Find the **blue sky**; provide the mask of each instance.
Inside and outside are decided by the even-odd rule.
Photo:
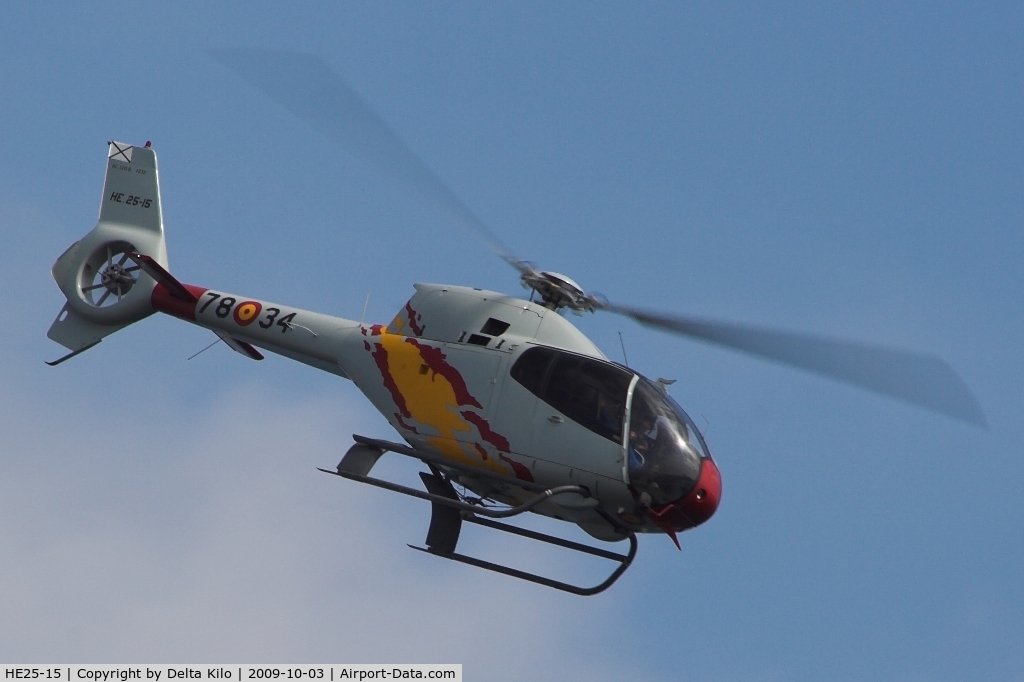
[[[0,660],[51,662],[463,662],[467,679],[801,680],[1019,679],[1024,672],[1024,571],[1022,286],[1024,16],[1018,4],[732,4],[712,9],[678,4],[294,4],[25,3],[0,9],[0,228],[4,244],[0,432]],[[578,326],[615,359],[622,332],[631,364],[649,376],[677,378],[671,393],[703,426],[725,480],[722,506],[709,524],[681,536],[681,553],[664,537],[643,537],[637,562],[608,594],[574,598],[409,551],[426,534],[427,506],[319,474],[313,467],[336,464],[353,434],[395,436],[350,383],[280,358],[254,364],[220,346],[186,362],[211,336],[170,318],[148,318],[55,370],[42,364],[63,352],[44,335],[63,300],[48,272],[55,257],[96,223],[107,140],[152,141],[159,155],[171,269],[183,281],[355,318],[369,293],[368,319],[389,320],[421,280],[520,292],[514,271],[208,58],[207,47],[296,49],[318,55],[343,76],[515,253],[624,303],[914,349],[944,357],[974,390],[991,426],[981,429],[795,371],[648,330],[611,316],[582,318]],[[604,568],[474,534],[465,548],[587,578]],[[396,460],[382,471],[411,482],[416,470]]]

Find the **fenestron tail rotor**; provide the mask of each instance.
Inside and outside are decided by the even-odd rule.
[[[961,378],[944,361],[928,355],[763,328],[670,315],[611,303],[601,295],[585,292],[575,281],[559,273],[537,270],[532,263],[518,259],[358,95],[319,58],[297,53],[250,49],[211,50],[209,54],[353,156],[474,237],[519,272],[522,285],[536,293],[544,306],[555,311],[566,308],[578,314],[602,310],[628,317],[646,326],[751,354],[915,404],[980,426],[986,423],[981,407]]]
[[[79,285],[84,299],[93,306],[101,308],[117,304],[130,291],[137,281],[140,267],[129,259],[129,254],[134,251],[134,246],[126,242],[112,242],[101,246],[87,259],[82,268],[79,279]]]

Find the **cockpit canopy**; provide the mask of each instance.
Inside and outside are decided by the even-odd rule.
[[[627,448],[629,484],[639,497],[645,494],[650,498],[649,504],[665,504],[682,498],[691,491],[698,479],[702,459],[709,457],[708,448],[695,423],[673,399],[647,379],[619,365],[603,360],[544,346],[535,346],[523,352],[510,371],[511,377],[540,399],[575,422],[622,446],[628,406],[629,416]],[[629,406],[629,388],[637,376]]]
[[[628,451],[630,484],[635,490],[650,495],[652,504],[665,504],[680,499],[690,492],[698,480],[702,459],[709,456],[706,444],[694,422],[673,399],[645,378],[640,377],[633,391],[630,418]]]

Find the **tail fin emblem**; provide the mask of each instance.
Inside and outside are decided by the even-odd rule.
[[[133,146],[128,144],[111,141],[109,144],[108,155],[108,159],[130,163],[131,161]]]

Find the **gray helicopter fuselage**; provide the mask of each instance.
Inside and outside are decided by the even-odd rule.
[[[568,495],[537,507],[539,513],[575,522],[593,534],[610,539],[614,531],[593,510],[596,501],[608,513],[632,512],[636,503],[629,490],[626,451],[621,434],[625,427],[625,402],[615,416],[619,437],[614,440],[589,429],[545,402],[512,377],[510,371],[524,352],[535,347],[556,349],[618,368],[625,380],[624,392],[636,382],[631,372],[607,361],[601,351],[562,315],[531,302],[490,291],[451,285],[415,284],[416,293],[389,324],[367,324],[219,291],[188,286],[199,302],[183,305],[157,286],[151,299],[158,310],[187,319],[228,337],[351,379],[413,448],[467,466],[546,486],[583,485],[594,493],[591,501]],[[484,480],[462,475],[459,481],[479,495],[513,502],[529,497],[528,491],[511,487],[499,490]]]
[[[597,434],[540,399],[513,377],[511,370],[528,349],[543,345],[607,363],[601,351],[561,315],[536,304],[494,292],[457,286],[417,284],[416,293],[388,326],[361,328],[362,353],[349,351],[341,361],[347,373],[411,445],[418,449],[439,453],[455,461],[548,486],[571,484],[585,485],[612,514],[635,504],[627,488],[626,453],[620,436],[617,442]],[[540,511],[579,522],[600,522],[590,511],[558,508],[553,502]],[[614,415],[621,435],[625,413]],[[485,485],[466,484],[480,493],[489,493]]]
[[[168,272],[156,153],[151,149],[111,141],[98,225],[59,257],[51,272],[67,300],[47,334],[71,352],[50,364],[58,364],[98,344],[105,337],[158,311],[210,329],[231,349],[258,361],[263,349],[352,380],[411,447],[409,452],[433,463],[448,462],[447,478],[481,498],[515,506],[535,496],[538,489],[576,487],[530,507],[535,512],[576,523],[598,539],[621,540],[631,532],[678,531],[700,524],[714,512],[720,496],[720,478],[696,426],[661,388],[625,367],[612,362],[547,300],[551,307],[494,292],[458,286],[422,284],[389,324],[369,324],[182,283]],[[555,287],[572,300],[578,286],[563,276],[539,272],[537,287]]]

